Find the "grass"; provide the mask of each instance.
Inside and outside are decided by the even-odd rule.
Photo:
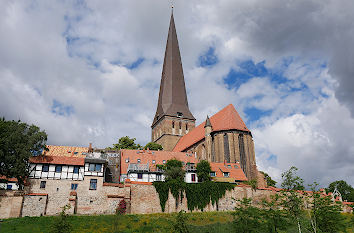
[[[78,216],[70,216],[69,221],[73,227],[73,233],[84,232],[96,233],[111,232],[122,232],[126,233],[145,232],[152,232],[156,233],[161,232],[173,232],[172,225],[175,220],[176,214],[162,214],[130,215],[124,215],[117,217],[114,215]],[[232,216],[231,212],[196,212],[194,213],[187,213],[188,221],[187,221],[190,231],[194,233],[233,232]],[[0,222],[0,233],[6,232],[23,233],[29,232],[31,233],[44,232],[50,232],[52,223],[59,217],[48,216],[43,217],[29,217],[6,219]],[[297,232],[296,226],[288,229],[287,232]],[[348,233],[352,232],[354,233],[354,225],[352,228],[348,228]],[[352,215],[346,215],[349,219]]]

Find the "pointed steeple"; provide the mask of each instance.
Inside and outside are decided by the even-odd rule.
[[[174,19],[172,10],[171,16],[166,47],[163,68],[160,86],[159,98],[158,101],[157,110],[153,122],[152,126],[160,119],[164,116],[172,116],[179,117],[185,119],[196,120],[192,114],[189,109],[185,85],[182,65],[178,42]]]
[[[210,120],[208,115],[207,114],[206,122],[204,128],[208,127],[212,127]]]

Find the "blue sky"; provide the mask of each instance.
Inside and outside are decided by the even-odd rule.
[[[190,107],[199,124],[206,118],[232,103],[251,130],[255,144],[258,167],[279,181],[282,171],[294,165],[306,180],[327,184],[334,179],[354,180],[354,148],[352,144],[354,125],[353,45],[354,35],[352,28],[354,3],[349,0],[340,5],[333,1],[308,0],[290,1],[285,0],[255,1],[186,1],[176,1],[174,13]],[[73,1],[65,2],[29,1],[21,2],[5,1],[0,10],[0,83],[0,112],[8,119],[19,119],[38,125],[48,133],[48,144],[86,146],[91,142],[98,147],[110,146],[123,136],[135,137],[140,144],[148,143],[151,135],[150,127],[156,108],[164,53],[170,16],[170,2],[159,0],[154,2],[105,0],[101,1]]]

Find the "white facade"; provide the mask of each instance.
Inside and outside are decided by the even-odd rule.
[[[84,174],[86,176],[98,176],[102,177],[104,174],[104,164],[96,163],[85,163]]]
[[[64,165],[44,164],[31,164],[30,167],[30,178],[41,179],[62,179],[79,180],[83,180],[84,178],[84,168],[83,166],[71,165]],[[60,171],[59,171],[55,169],[59,167],[61,167]]]
[[[163,174],[151,173],[146,172],[144,173],[137,173],[133,172],[135,173],[128,173],[128,175],[123,176],[122,174],[121,179],[122,182],[127,178],[131,180],[131,181],[146,182],[163,181],[164,181],[165,178]]]
[[[197,183],[198,181],[197,174],[194,172],[186,172],[185,175],[185,182],[188,183]]]
[[[19,188],[19,187],[16,182],[9,181],[8,183],[0,183],[0,189],[11,190],[18,190]]]

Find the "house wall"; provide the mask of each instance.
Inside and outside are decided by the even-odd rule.
[[[23,198],[22,193],[18,192],[19,191],[5,190],[0,190],[0,219],[10,218],[19,217],[21,216],[21,210]]]
[[[48,172],[43,172],[42,169],[44,164],[31,164],[30,167],[30,178],[34,178],[41,179],[45,178],[48,179],[60,179],[79,180],[83,180],[84,176],[84,168],[83,166],[79,166],[79,172],[77,173],[73,173],[74,167],[74,165],[62,165],[62,171],[60,172],[55,172],[55,167],[57,166],[53,164],[49,164],[49,168]]]

